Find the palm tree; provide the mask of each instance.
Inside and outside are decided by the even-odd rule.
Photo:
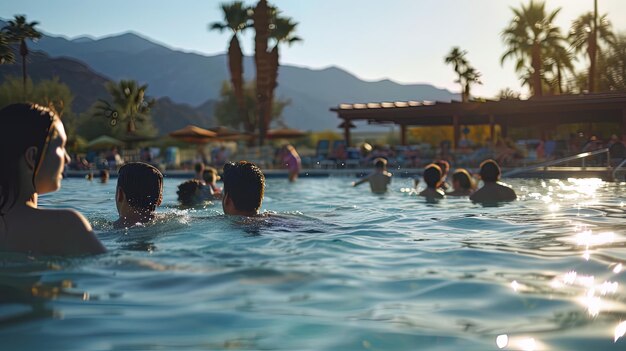
[[[471,91],[471,85],[476,84],[482,84],[481,78],[482,74],[472,67],[467,65],[465,70],[461,73],[461,77],[463,80],[463,95],[465,99],[464,103],[470,100],[471,94],[470,89]]]
[[[546,13],[545,3],[531,0],[527,7],[522,5],[520,9],[511,8],[515,16],[507,28],[503,31],[502,36],[503,40],[507,47],[507,51],[503,55],[501,59],[501,65],[509,58],[513,58],[517,59],[515,68],[518,73],[530,72],[531,76],[531,90],[534,96],[542,96],[542,82],[544,59],[545,52],[552,46],[557,45],[563,40],[559,33],[559,29],[553,25],[554,20],[560,9],[555,10],[550,13]]]
[[[572,53],[567,50],[563,45],[557,45],[549,48],[546,54],[546,60],[544,66],[544,71],[551,74],[551,79],[547,79],[551,87],[555,87],[559,94],[563,94],[564,90],[563,91],[564,74],[566,71],[573,74],[574,68],[573,63],[574,57]]]
[[[10,42],[15,42],[20,44],[20,48],[19,52],[22,57],[23,79],[24,97],[26,94],[26,83],[27,79],[26,62],[26,57],[29,52],[26,42],[27,39],[35,40],[40,38],[42,34],[34,27],[39,24],[37,21],[28,23],[24,15],[16,15],[14,19],[7,22],[9,23],[2,30],[6,32]]]
[[[0,32],[0,64],[11,64],[15,62],[15,58],[14,54],[7,37],[4,32]]]
[[[268,102],[266,108],[265,116],[271,116],[273,107],[275,89],[278,85],[277,81],[278,77],[279,63],[279,45],[284,43],[290,46],[296,42],[302,41],[302,39],[294,34],[298,23],[293,21],[288,17],[280,17],[275,10],[270,27],[270,38],[274,40],[274,46],[269,54],[270,66],[270,77],[268,98]],[[265,121],[265,129],[269,128],[270,119]]]
[[[263,146],[266,132],[265,126],[270,117],[267,108],[270,86],[271,72],[269,54],[267,50],[270,31],[270,8],[265,0],[259,0],[254,10],[253,18],[255,33],[255,54],[256,76],[256,90],[258,103],[259,133],[259,145]]]
[[[445,58],[445,64],[452,64],[456,73],[457,73],[458,77],[457,83],[461,84],[461,91],[462,101],[466,103],[467,99],[464,92],[465,92],[462,75],[468,63],[465,57],[467,53],[466,51],[462,50],[458,47],[453,47],[450,53]]]
[[[588,89],[590,93],[596,91],[597,65],[598,52],[600,52],[599,40],[612,45],[615,41],[615,37],[611,30],[611,23],[604,14],[600,19],[596,27],[595,15],[590,12],[582,15],[573,22],[570,33],[568,38],[573,49],[577,54],[585,50],[589,58],[588,83]]]
[[[241,119],[246,110],[245,105],[243,70],[243,55],[239,41],[238,34],[250,27],[250,18],[248,12],[249,8],[245,6],[242,1],[237,1],[231,4],[221,4],[221,8],[224,16],[223,22],[214,22],[209,25],[210,30],[217,30],[221,32],[229,29],[232,33],[232,37],[229,44],[228,53],[228,59],[231,81],[238,106],[239,119]]]
[[[101,100],[96,104],[96,116],[109,118],[112,126],[117,125],[118,121],[127,122],[127,134],[134,134],[136,130],[136,121],[143,122],[148,119],[150,110],[156,101],[153,99],[146,100],[145,92],[146,92],[148,85],[139,86],[137,82],[133,80],[121,80],[119,83],[109,82],[106,87],[111,96],[112,102]]]

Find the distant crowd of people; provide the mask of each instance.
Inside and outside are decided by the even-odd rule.
[[[425,189],[418,193],[418,196],[424,197],[429,201],[435,201],[447,196],[460,197],[468,197],[473,202],[486,204],[513,201],[518,197],[513,189],[500,182],[501,170],[496,160],[489,159],[480,163],[480,171],[478,176],[483,183],[482,187],[476,191],[476,183],[468,171],[462,168],[456,169],[452,176],[452,187],[446,181],[451,164],[445,160],[439,160],[426,166],[423,173],[423,179],[426,185]],[[383,158],[376,158],[373,163],[375,170],[352,185],[356,186],[368,182],[373,193],[380,194],[387,192],[390,183],[393,175],[387,171],[387,161]],[[414,185],[417,190],[419,180],[415,178]]]

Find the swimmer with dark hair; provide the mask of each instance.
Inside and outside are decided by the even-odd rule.
[[[39,208],[38,195],[56,192],[61,186],[63,169],[70,160],[65,148],[67,140],[66,132],[59,116],[53,110],[36,105],[20,103],[10,105],[0,110],[0,175],[0,251],[6,251],[48,255],[95,254],[106,251],[94,233],[90,224],[84,216],[75,210],[67,209]]]
[[[252,217],[258,215],[263,200],[265,187],[265,178],[263,173],[255,164],[245,161],[229,162],[224,165],[222,178],[224,185],[222,196],[222,205],[225,214]]]
[[[377,194],[382,194],[386,192],[391,181],[393,175],[387,171],[387,161],[383,158],[376,158],[373,162],[375,168],[374,172],[373,172],[356,182],[352,184],[355,187],[368,181],[370,185],[371,192]]]
[[[118,177],[115,200],[117,209],[119,214],[119,219],[114,223],[114,227],[119,228],[132,226],[138,223],[148,223],[154,219],[156,207],[160,205],[162,201],[163,183],[163,175],[158,169],[146,163],[138,162],[128,163],[121,167],[118,173]]]
[[[489,159],[482,162],[480,166],[480,176],[484,184],[483,187],[470,196],[470,200],[477,203],[493,203],[513,201],[517,199],[517,196],[514,190],[510,187],[499,182],[501,171],[499,165],[493,159]]]
[[[205,187],[204,183],[197,179],[193,179],[184,182],[179,185],[177,190],[178,200],[183,206],[195,206],[200,204],[207,200],[206,194],[204,191]]]
[[[447,196],[470,196],[475,190],[475,185],[473,180],[471,176],[467,170],[463,169],[457,169],[452,176],[452,183],[453,191],[446,193]]]
[[[442,172],[441,168],[437,165],[433,163],[426,166],[423,176],[425,182],[427,186],[423,191],[418,194],[418,196],[426,197],[428,199],[439,199],[444,198],[445,194],[440,188],[442,180]]]

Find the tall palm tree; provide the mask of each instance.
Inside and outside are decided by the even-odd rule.
[[[573,54],[560,44],[549,48],[545,55],[546,57],[544,68],[545,72],[550,73],[551,78],[547,80],[551,87],[555,87],[559,94],[563,94],[564,75],[566,72],[573,73],[574,71],[574,67],[573,62],[574,58]]]
[[[596,91],[597,65],[597,59],[600,48],[598,40],[612,45],[615,41],[615,37],[611,29],[611,24],[606,15],[601,17],[596,25],[595,15],[591,12],[582,15],[573,22],[570,33],[568,38],[573,49],[577,53],[586,51],[589,59],[588,82],[588,89],[590,93]]]
[[[259,133],[259,145],[263,146],[267,130],[265,126],[270,117],[267,108],[270,86],[271,72],[269,55],[268,51],[268,44],[270,32],[270,21],[271,17],[270,8],[265,0],[259,0],[254,10],[253,18],[255,33],[255,54],[256,76],[256,90],[258,103]]]
[[[458,76],[458,80],[456,82],[461,85],[461,91],[462,101],[465,102],[468,100],[465,94],[465,89],[463,82],[463,78],[462,74],[468,64],[466,57],[467,51],[462,50],[458,47],[453,47],[450,53],[445,58],[445,64],[452,64],[454,69]]]
[[[238,34],[250,27],[250,18],[248,12],[249,8],[245,6],[240,0],[230,4],[221,4],[221,8],[224,15],[223,22],[214,22],[209,25],[210,30],[217,30],[221,32],[229,29],[232,33],[232,37],[229,44],[228,53],[228,61],[232,85],[238,106],[239,119],[241,119],[246,112],[243,73],[244,73],[243,64],[243,55],[239,41]]]
[[[137,82],[133,80],[121,80],[119,83],[109,82],[106,87],[111,97],[111,102],[104,100],[99,100],[96,106],[96,116],[109,118],[112,126],[117,125],[118,121],[126,122],[127,130],[127,134],[134,134],[136,131],[136,121],[143,122],[148,119],[150,110],[155,103],[155,99],[146,99],[145,93],[148,87],[147,85],[139,86]]]
[[[519,9],[511,8],[515,16],[507,28],[503,31],[502,36],[503,40],[507,47],[507,51],[503,55],[501,59],[501,65],[509,58],[516,58],[516,72],[522,73],[531,72],[531,90],[534,96],[542,96],[542,82],[544,58],[544,54],[549,47],[557,45],[563,40],[559,33],[559,29],[553,25],[554,20],[560,9],[555,10],[550,13],[546,13],[545,3],[531,0],[528,6],[521,5]]]
[[[266,108],[265,116],[271,116],[273,107],[275,89],[278,85],[277,81],[278,77],[279,63],[279,44],[286,44],[289,46],[296,42],[302,41],[302,39],[294,34],[298,23],[287,17],[279,17],[277,11],[274,11],[274,15],[271,20],[272,24],[270,27],[270,37],[274,42],[274,46],[269,54],[270,68],[270,77],[269,86],[268,101]],[[269,128],[270,118],[265,121],[265,129]]]
[[[5,33],[1,32],[0,33],[0,64],[11,64],[15,62],[15,57],[9,41]]]
[[[24,15],[16,15],[13,21],[11,19],[3,29],[7,34],[9,41],[19,43],[20,47],[19,52],[22,57],[23,83],[24,97],[26,94],[26,83],[27,79],[26,62],[26,57],[29,53],[28,47],[25,40],[34,40],[38,39],[43,35],[34,27],[39,24],[37,21],[28,23]]]
[[[472,67],[467,65],[465,70],[461,73],[461,77],[463,80],[463,94],[466,102],[470,100],[471,94],[471,86],[474,84],[482,84],[481,78],[482,74]]]

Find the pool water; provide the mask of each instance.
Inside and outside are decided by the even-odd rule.
[[[261,219],[245,220],[223,216],[220,203],[184,210],[176,207],[175,189],[180,180],[166,178],[162,218],[152,226],[117,231],[110,227],[116,216],[114,201],[115,178],[108,185],[77,179],[65,180],[61,192],[40,198],[41,207],[72,207],[84,212],[110,251],[102,256],[77,258],[36,258],[7,253],[0,255],[0,350],[405,350],[626,350],[626,292],[626,235],[626,185],[595,180],[510,180],[521,200],[498,207],[484,207],[470,203],[466,198],[448,199],[429,205],[409,191],[411,179],[395,179],[390,194],[373,196],[366,185],[350,188],[351,178],[300,179],[295,185],[281,179],[269,179],[263,208],[272,214]]]

